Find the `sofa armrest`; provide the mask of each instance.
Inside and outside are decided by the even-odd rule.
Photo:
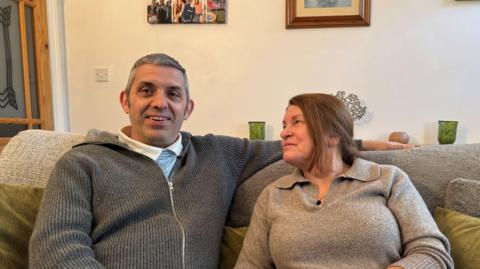
[[[12,138],[9,142],[3,149],[0,155],[0,183],[4,183],[16,185],[30,185],[36,187],[45,187],[55,162],[68,150],[74,145],[83,141],[85,136],[79,134],[40,130],[29,130],[21,132]]]

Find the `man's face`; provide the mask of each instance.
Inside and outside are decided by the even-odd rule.
[[[177,138],[179,132],[184,120],[187,120],[193,110],[194,105],[192,100],[187,101],[185,89],[185,83],[182,72],[174,68],[154,65],[152,64],[145,64],[138,67],[128,97],[123,90],[120,96],[120,100],[124,111],[129,114],[131,125],[131,138],[146,144],[159,147],[166,147],[173,143]]]

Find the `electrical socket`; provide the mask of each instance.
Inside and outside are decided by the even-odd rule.
[[[108,67],[96,67],[95,70],[95,81],[98,82],[109,82],[110,80],[110,68]]]

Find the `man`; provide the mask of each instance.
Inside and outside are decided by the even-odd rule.
[[[47,185],[31,240],[30,251],[30,268],[216,268],[223,227],[235,189],[244,180],[263,167],[281,158],[280,144],[276,142],[264,142],[214,135],[196,136],[180,131],[183,121],[188,119],[194,108],[194,102],[190,98],[187,76],[184,70],[177,61],[164,54],[146,55],[137,61],[132,69],[127,87],[120,95],[121,105],[130,118],[131,125],[122,129],[118,137],[105,132],[90,132],[85,143],[76,146],[59,160]]]
[[[223,227],[234,192],[239,184],[258,170],[282,157],[279,141],[257,141],[214,135],[196,136],[180,131],[183,121],[188,119],[194,108],[194,103],[190,96],[188,81],[185,70],[176,60],[164,54],[153,54],[142,57],[133,65],[125,91],[120,94],[120,102],[124,111],[129,115],[131,125],[121,129],[118,136],[98,131],[90,131],[85,142],[76,146],[62,157],[57,163],[46,188],[30,243],[30,268],[216,268]]]
[[[167,0],[166,4],[165,5],[165,11],[166,15],[165,20],[166,23],[172,23],[172,5],[171,0]]]
[[[159,23],[159,21],[158,12],[160,7],[158,2],[156,0],[152,0],[152,4],[147,6],[148,19],[149,23],[153,23],[154,24]]]
[[[157,14],[159,22],[160,23],[167,23],[167,9],[165,4],[165,0],[160,0],[158,5]]]

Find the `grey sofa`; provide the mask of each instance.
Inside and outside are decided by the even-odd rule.
[[[460,178],[472,179],[480,187],[480,144],[470,144],[466,145],[427,145],[408,150],[368,152],[362,152],[364,158],[383,164],[392,164],[399,167],[409,174],[414,184],[422,196],[431,212],[437,207],[444,206],[447,199],[454,208],[459,204],[457,197],[464,195],[453,188],[448,192],[449,183],[453,180]],[[84,139],[83,135],[50,131],[31,130],[23,132],[12,138],[0,154],[0,184],[23,185],[41,188],[45,187],[53,165],[63,153]],[[241,185],[238,189],[227,220],[227,226],[234,227],[248,226],[253,206],[258,195],[266,185],[283,175],[291,172],[292,168],[281,160],[259,171]],[[478,189],[474,189],[470,199],[465,206],[465,201],[460,202],[460,206],[469,210],[472,216],[480,217],[480,205]]]
[[[423,198],[429,209],[432,214],[436,207],[443,207],[445,199],[453,199],[453,197],[446,197],[449,182],[458,178],[472,179],[480,182],[480,144],[467,144],[457,145],[453,145],[427,145],[414,148],[410,150],[382,151],[370,151],[361,153],[362,158],[383,164],[391,164],[399,167],[407,173]],[[244,226],[248,225],[253,206],[257,197],[266,185],[283,175],[291,172],[293,168],[281,160],[252,175],[252,180],[245,181],[237,190],[237,193],[232,204],[231,211],[227,224],[231,226]],[[455,193],[451,193],[450,196],[456,195]]]

